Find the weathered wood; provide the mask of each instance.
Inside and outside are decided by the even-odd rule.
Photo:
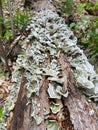
[[[23,75],[22,82],[21,83],[19,92],[17,100],[16,105],[14,112],[13,121],[12,120],[11,130],[19,130],[22,126],[23,128],[23,123],[25,119],[24,117],[24,113],[26,110],[26,106],[27,100],[26,93],[25,89],[26,83],[27,82],[25,77]]]
[[[98,113],[97,113],[95,105],[90,101],[90,102],[86,100],[86,97],[80,92],[76,86],[75,79],[74,81],[73,75],[70,68],[68,61],[66,61],[67,57],[66,57],[63,55],[61,55],[59,59],[59,60],[61,64],[62,67],[63,65],[63,69],[65,73],[64,73],[66,77],[66,72],[67,74],[67,80],[68,80],[67,84],[69,91],[69,95],[67,99],[63,99],[64,104],[67,108],[70,114],[70,119],[73,125],[75,130],[93,130],[91,129],[95,130],[97,129],[98,121]],[[64,69],[65,67],[65,71]]]
[[[92,130],[97,130],[98,122],[98,113],[97,113],[95,105],[91,102],[88,102],[83,94],[80,93],[79,90],[77,90],[76,86],[72,85],[70,87],[70,95],[69,95],[67,100],[63,101],[66,103],[64,103],[67,107],[69,111],[70,115],[70,119],[73,125],[75,130],[90,130],[94,129]]]

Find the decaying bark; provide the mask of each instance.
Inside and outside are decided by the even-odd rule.
[[[22,82],[20,86],[20,90],[18,96],[15,109],[14,111],[13,122],[11,128],[11,130],[17,130],[21,128],[22,126],[23,128],[23,121],[25,120],[24,115],[24,111],[26,110],[26,106],[27,100],[25,89],[26,80],[24,76],[22,79]]]
[[[91,129],[95,130],[97,129],[98,121],[98,114],[95,108],[95,106],[91,101],[91,103],[87,101],[81,92],[80,93],[74,85],[73,87],[73,83],[70,87],[71,87],[70,90],[70,94],[66,101],[64,101],[66,106],[67,106],[70,113],[70,118],[75,130],[93,130]]]
[[[61,74],[64,78],[63,90],[64,94],[67,90],[69,93],[69,94],[67,98],[62,97],[61,99],[53,99],[49,98],[49,96],[47,92],[47,88],[49,84],[49,80],[48,80],[47,76],[44,76],[42,80],[40,82],[40,86],[39,95],[33,94],[29,100],[31,100],[39,106],[40,103],[40,109],[38,115],[42,119],[40,124],[39,121],[37,125],[37,123],[33,117],[31,117],[32,113],[32,112],[35,108],[35,106],[30,103],[31,104],[27,104],[27,100],[28,100],[26,93],[26,85],[27,81],[26,81],[25,77],[23,77],[21,82],[20,89],[19,91],[17,100],[14,111],[13,112],[13,116],[11,122],[11,126],[7,129],[10,130],[46,130],[46,120],[56,120],[59,126],[59,129],[62,130],[97,130],[98,120],[97,112],[96,111],[95,107],[92,102],[88,102],[85,97],[78,89],[76,86],[75,81],[73,78],[69,62],[68,61],[68,57],[59,51],[58,54],[57,59],[62,69]],[[50,100],[54,101],[55,102],[60,102],[62,103],[62,107],[58,113],[57,114],[53,114],[51,111],[49,106]],[[51,4],[50,5],[48,0],[48,7],[47,4],[47,0],[43,1],[38,1],[38,9],[44,9],[49,8],[47,7],[53,8]],[[49,58],[47,59],[46,60],[47,64],[49,64],[51,62]],[[45,112],[48,112],[46,115]]]

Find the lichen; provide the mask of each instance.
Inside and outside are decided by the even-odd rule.
[[[77,87],[83,88],[86,94],[90,96],[91,96],[97,100],[98,98],[98,75],[95,73],[94,68],[88,61],[88,60],[81,49],[76,45],[77,41],[77,39],[72,32],[65,23],[63,18],[60,17],[55,13],[50,10],[45,10],[47,11],[42,11],[37,14],[34,18],[32,18],[30,25],[27,26],[26,30],[31,30],[31,32],[28,36],[25,41],[26,42],[23,46],[24,55],[19,55],[16,64],[14,68],[15,68],[12,74],[12,81],[14,86],[11,91],[11,95],[7,98],[6,105],[7,110],[11,104],[15,103],[19,89],[21,78],[21,74],[22,76],[21,70],[24,69],[24,76],[25,76],[27,80],[27,84],[26,86],[28,99],[34,94],[39,95],[40,86],[39,85],[44,76],[48,77],[49,83],[47,91],[50,98],[59,99],[61,99],[61,96],[67,97],[68,95],[68,91],[64,93],[62,89],[64,81],[64,77],[58,77],[62,70],[57,60],[58,58],[58,52],[60,51],[65,54],[67,54],[70,58],[71,59],[70,64],[73,70],[73,72],[77,85]],[[35,105],[34,106],[34,102],[31,102],[31,103],[35,109],[34,108],[31,115],[36,121],[38,125],[42,122],[41,118],[35,110],[39,110],[39,106]],[[58,129],[58,125],[57,122],[51,123],[48,122],[47,126],[48,126],[47,130]],[[49,107],[54,111],[52,107],[54,107],[57,112],[59,109],[59,105],[55,104],[52,104],[54,105]],[[48,125],[51,124],[51,127]],[[49,61],[46,60],[49,59]],[[74,38],[69,38],[72,37]],[[56,109],[57,106],[57,111]]]

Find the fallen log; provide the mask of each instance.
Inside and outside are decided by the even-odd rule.
[[[81,91],[77,88],[78,84],[76,84],[76,79],[77,79],[73,73],[74,72],[71,67],[72,60],[70,59],[78,55],[78,56],[83,54],[76,51],[80,49],[74,51],[72,55],[73,57],[70,56],[71,53],[69,49],[72,45],[75,49],[75,45],[71,43],[76,41],[71,31],[64,22],[62,18],[61,18],[56,14],[55,9],[51,3],[46,0],[42,1],[38,1],[37,5],[37,9],[36,17],[32,19],[30,26],[27,27],[27,30],[31,30],[31,34],[27,38],[24,43],[23,48],[24,54],[19,55],[15,69],[12,75],[12,81],[14,85],[13,89],[11,91],[13,102],[16,108],[10,109],[10,113],[13,112],[12,116],[8,120],[9,124],[8,125],[7,130],[61,130],[97,130],[98,121],[98,117],[96,108],[92,101],[87,100]],[[93,87],[89,88],[87,88],[91,96],[94,96],[94,92],[92,91]],[[9,100],[9,104],[12,105],[12,100]],[[66,45],[68,40],[70,47]],[[61,33],[59,32],[64,31]],[[67,54],[66,49],[68,52]]]

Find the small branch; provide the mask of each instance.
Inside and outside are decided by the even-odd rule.
[[[21,37],[22,36],[18,36],[15,40],[11,45],[10,49],[7,54],[6,57],[8,57],[16,45],[18,41]]]
[[[8,65],[8,62],[6,56],[5,51],[1,42],[0,40],[0,55],[3,60],[4,64],[5,64],[7,69],[9,73],[10,75],[11,73],[11,71]]]
[[[14,26],[13,17],[11,4],[10,0],[6,0],[8,1],[8,5],[10,14],[11,26],[13,38],[15,37],[15,33]]]

